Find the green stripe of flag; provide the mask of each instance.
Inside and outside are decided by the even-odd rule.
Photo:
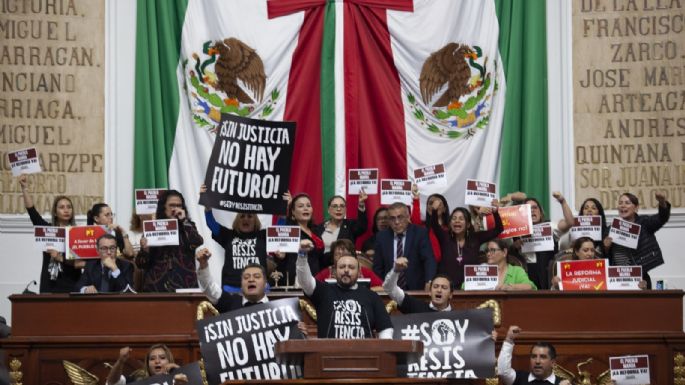
[[[546,11],[545,0],[518,1],[504,0],[495,0],[500,27],[499,47],[503,63],[507,87],[502,139],[500,190],[503,194],[515,191],[522,191],[539,199],[544,208],[549,208],[549,194],[547,124],[547,76],[546,53]]]
[[[178,67],[181,35],[188,0],[138,0],[137,11],[135,94],[134,188],[168,188],[168,170],[173,148],[179,109],[179,92],[176,72]]]
[[[335,38],[336,15],[335,0],[328,0],[326,7],[324,19],[324,29],[322,46],[321,81],[320,95],[321,107],[320,111],[321,117],[322,176],[322,185],[324,202],[330,197],[335,194],[335,166],[336,153],[335,130]],[[327,207],[323,207],[323,213],[328,217]]]

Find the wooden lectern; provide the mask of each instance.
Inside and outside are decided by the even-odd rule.
[[[307,339],[305,340],[291,340],[279,342],[274,346],[276,354],[282,362],[288,362],[304,360],[304,379],[341,378],[391,378],[397,376],[397,364],[406,362],[407,355],[420,355],[423,351],[423,343],[419,341],[412,341],[377,339],[340,340],[336,339]]]

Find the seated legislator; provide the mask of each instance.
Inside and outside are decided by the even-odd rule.
[[[197,274],[199,285],[201,289],[218,311],[222,313],[253,305],[260,303],[265,303],[269,301],[268,297],[265,294],[267,283],[266,273],[264,268],[261,264],[255,263],[248,264],[242,271],[241,278],[241,290],[240,294],[230,293],[224,291],[217,283],[212,280],[208,265],[208,260],[211,256],[210,250],[202,248],[197,250],[196,257],[199,263]]]
[[[514,340],[521,330],[518,326],[511,325],[508,331],[497,360],[497,371],[501,382],[505,385],[539,384],[548,385],[570,385],[569,380],[562,380],[553,373],[553,368],[556,361],[556,350],[552,344],[545,342],[538,342],[533,345],[530,352],[530,372],[512,369],[511,365],[512,355],[514,347]]]
[[[389,216],[390,228],[379,232],[376,239],[373,267],[374,273],[380,277],[384,277],[393,269],[396,258],[405,257],[408,261],[408,269],[398,279],[398,286],[405,290],[427,290],[430,281],[436,273],[437,267],[433,252],[430,243],[427,229],[410,223],[410,215],[407,205],[397,202],[389,206],[388,210]]]
[[[537,290],[536,285],[532,282],[523,268],[517,265],[510,263],[510,259],[513,261],[513,258],[509,258],[507,245],[504,240],[496,238],[488,242],[486,252],[488,264],[498,266],[498,283],[496,290],[512,291],[521,290]]]
[[[115,363],[111,368],[106,380],[106,385],[122,385],[142,380],[155,375],[166,374],[171,373],[174,369],[178,369],[179,365],[174,362],[173,354],[167,346],[163,344],[155,344],[149,349],[145,359],[145,366],[131,374],[128,378],[122,374],[123,367],[130,355],[131,349],[126,347],[120,349],[119,357]],[[174,385],[183,385],[187,383],[189,378],[184,374],[175,374],[173,382]]]
[[[333,265],[323,269],[314,276],[319,281],[326,281],[326,279],[335,278],[334,273],[334,267],[338,259],[342,256],[354,256],[356,252],[354,245],[349,239],[338,239],[331,244],[331,253],[333,256]],[[369,268],[361,265],[360,278],[368,278],[370,281],[370,286],[373,288],[380,288],[384,282]]]
[[[406,258],[402,257],[397,259],[393,270],[389,272],[383,284],[384,289],[390,298],[398,304],[398,309],[403,313],[418,313],[436,311],[451,311],[452,285],[450,278],[444,274],[437,274],[431,281],[429,289],[430,303],[424,301],[405,294],[403,290],[397,286],[397,281],[401,272],[407,270],[408,262]]]
[[[360,264],[355,256],[343,256],[338,259],[335,269],[336,284],[317,281],[313,276],[308,263],[307,254],[313,247],[312,242],[304,240],[301,244],[296,264],[297,272],[297,280],[305,295],[310,298],[317,312],[317,333],[319,338],[355,339],[372,338],[374,329],[379,338],[391,339],[393,332],[391,320],[385,308],[382,300],[378,294],[365,287],[357,284]]]
[[[83,293],[97,293],[120,292],[133,287],[133,265],[124,259],[116,258],[117,248],[117,244],[115,236],[108,234],[104,234],[98,238],[96,242],[99,259],[88,261],[80,278],[76,286],[75,290]]]

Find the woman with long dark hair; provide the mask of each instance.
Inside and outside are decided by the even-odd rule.
[[[168,374],[171,370],[179,368],[179,365],[175,363],[173,355],[170,349],[165,344],[155,344],[149,348],[145,358],[144,367],[135,371],[127,377],[123,375],[123,367],[129,358],[131,350],[128,346],[120,349],[118,360],[112,366],[106,380],[106,385],[123,385],[127,383],[136,382],[155,375]],[[175,375],[173,383],[176,385],[182,385],[188,382],[187,376],[182,374]]]
[[[123,228],[114,222],[114,214],[109,206],[105,203],[98,203],[93,205],[91,209],[87,213],[87,225],[98,225],[107,227],[108,231],[112,232],[115,237],[118,250],[120,251],[121,256],[127,259],[132,259],[134,256],[134,250],[128,235]]]
[[[75,286],[81,275],[81,268],[86,265],[84,260],[71,261],[65,260],[65,254],[55,250],[51,250],[43,253],[40,281],[40,293],[68,293],[75,290]],[[51,222],[47,222],[38,212],[35,207],[32,197],[28,193],[28,175],[21,175],[18,180],[21,188],[25,207],[34,226],[52,226],[63,227],[76,225],[74,211],[72,202],[67,196],[57,196],[54,198],[51,210]]]
[[[167,190],[160,198],[154,219],[177,219],[179,226],[179,246],[166,246],[152,247],[148,246],[147,238],[141,238],[141,249],[136,257],[136,263],[138,267],[145,270],[144,274],[143,291],[150,292],[172,292],[177,289],[198,287],[195,265],[195,251],[203,242],[203,238],[198,232],[195,225],[188,216],[185,201],[181,193],[175,190]]]

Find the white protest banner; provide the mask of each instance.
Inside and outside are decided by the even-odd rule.
[[[607,276],[607,286],[608,290],[640,290],[639,284],[642,280],[642,266],[609,266]]]
[[[207,168],[205,179],[207,191],[200,195],[200,204],[227,211],[259,213],[282,215],[286,214],[287,201],[283,200],[283,195],[288,189],[295,135],[295,123],[252,119],[223,113]]]
[[[275,226],[267,228],[266,239],[266,249],[267,253],[278,252],[288,253],[289,252],[298,252],[300,247],[300,235],[301,229],[297,226]]]
[[[135,189],[135,203],[136,207],[135,211],[137,215],[147,215],[156,213],[157,206],[159,199],[162,194],[167,189]]]
[[[304,338],[296,325],[301,319],[298,298],[288,298],[254,305],[218,315],[218,316],[197,321],[196,328],[205,365],[207,380],[210,385],[217,385],[229,380],[260,380],[293,379],[302,377],[302,367],[297,363],[278,363],[275,357],[274,346],[276,342]]]
[[[613,243],[627,247],[627,248],[636,249],[641,229],[640,225],[617,218],[614,218],[608,235],[612,238]]]
[[[412,184],[410,180],[381,179],[381,205],[389,205],[396,202],[400,202],[408,205],[412,205],[412,192],[411,194]]]
[[[554,244],[552,228],[549,222],[538,224],[533,226],[533,234],[529,237],[521,238],[522,242],[523,242],[521,250],[524,253],[548,251],[554,251]]]
[[[23,174],[39,173],[42,171],[40,165],[38,155],[36,148],[29,148],[7,153],[13,177]]]
[[[497,187],[495,183],[493,183],[468,179],[467,181],[465,193],[465,204],[470,205],[484,207],[492,207],[492,201],[498,197],[496,193]]]
[[[407,357],[408,365],[398,365],[398,376],[418,378],[487,378],[495,376],[495,361],[494,342],[492,338],[493,323],[492,309],[421,313],[395,316],[391,317],[394,331],[393,339],[421,341],[424,345],[423,355],[417,357],[411,356]]]
[[[596,241],[602,241],[602,227],[603,225],[601,216],[580,216],[574,218],[574,223],[570,230],[570,239],[573,241],[582,237],[588,237]]]
[[[414,180],[417,186],[422,189],[429,189],[438,187],[443,188],[447,186],[447,180],[444,163],[443,163],[421,167],[413,170]]]
[[[66,249],[66,233],[65,228],[49,226],[36,226],[34,229],[34,235],[36,244],[42,252],[46,252],[50,250],[54,250],[59,252],[64,253]]]
[[[160,246],[179,245],[179,236],[178,221],[175,219],[165,219],[161,220],[152,220],[143,222],[143,236],[148,240],[148,246],[156,247]]]
[[[498,284],[498,266],[494,265],[464,265],[464,290],[468,291],[471,290],[494,290]]]
[[[362,187],[367,195],[372,195],[378,194],[378,169],[350,169],[348,172],[348,195],[359,195]]]
[[[611,379],[616,382],[617,385],[643,385],[651,383],[650,376],[649,359],[648,355],[635,355],[633,356],[628,356],[610,357],[609,360],[611,375]]]

